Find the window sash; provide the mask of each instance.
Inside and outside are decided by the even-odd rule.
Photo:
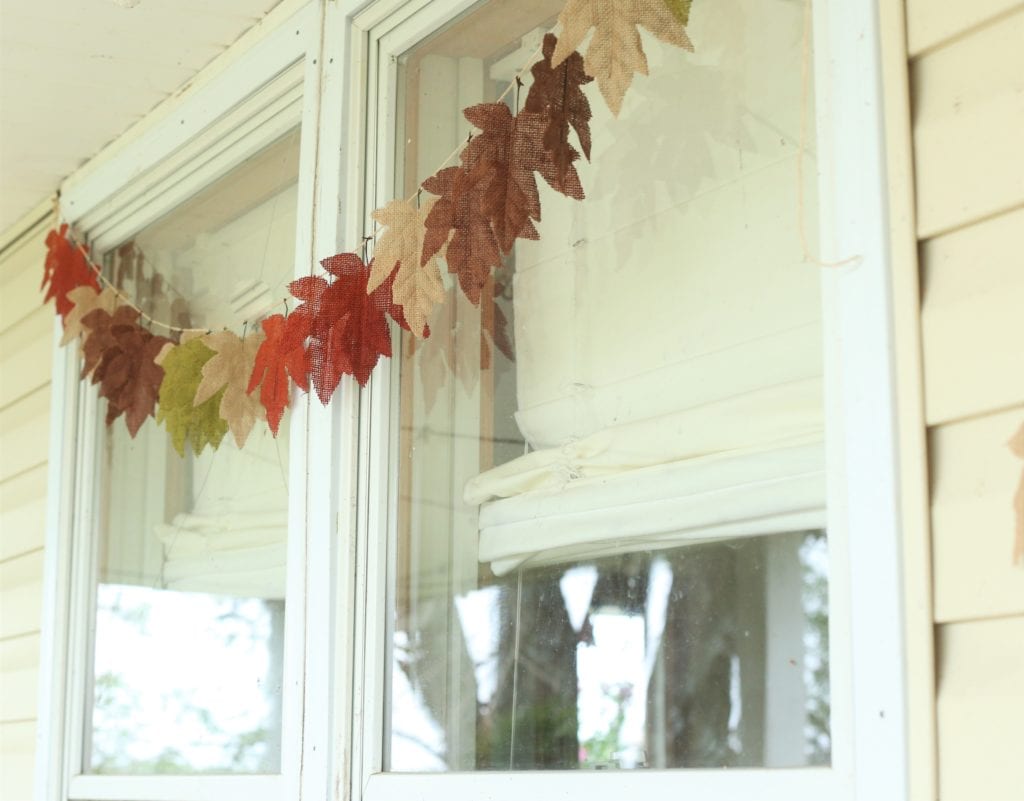
[[[357,457],[360,464],[359,515],[351,546],[361,555],[354,567],[362,603],[356,613],[354,698],[362,709],[353,736],[351,797],[373,801],[416,795],[425,799],[506,798],[563,793],[566,798],[676,797],[682,792],[725,798],[758,797],[800,798],[903,797],[907,779],[898,522],[891,320],[877,21],[871,3],[839,4],[824,0],[808,0],[814,11],[815,75],[824,259],[857,257],[842,269],[822,269],[826,352],[828,519],[830,551],[830,619],[833,755],[831,768],[798,770],[623,772],[545,772],[414,775],[381,773],[384,751],[388,602],[383,588],[393,586],[387,550],[395,535],[388,494],[398,454],[387,450],[399,414],[391,393],[398,385],[398,367],[377,372],[363,404]],[[364,127],[355,113],[350,117],[349,148],[365,156],[365,179],[359,205],[362,217],[391,197],[394,185],[395,113],[398,89],[396,58],[446,22],[476,4],[470,0],[437,0],[430,4],[378,0],[354,16],[350,61],[366,63],[366,73],[352,78],[353,106],[368,116]]]

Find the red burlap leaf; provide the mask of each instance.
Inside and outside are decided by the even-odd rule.
[[[489,165],[484,164],[472,169],[450,166],[423,182],[423,190],[439,196],[427,217],[421,264],[425,265],[447,245],[445,256],[450,273],[456,274],[463,292],[475,305],[480,303],[481,290],[492,272],[501,262],[499,246],[488,215],[483,212],[483,194],[493,173]]]
[[[533,81],[525,106],[525,111],[543,115],[547,122],[543,135],[543,145],[553,163],[560,181],[564,184],[579,154],[569,142],[570,127],[574,128],[585,156],[590,160],[592,143],[590,125],[592,111],[589,100],[581,88],[594,80],[585,72],[583,57],[575,51],[557,67],[552,67],[552,59],[558,41],[554,34],[546,34],[543,45],[544,60],[532,67]]]
[[[67,238],[68,224],[62,224],[59,230],[51,230],[46,238],[47,255],[44,264],[44,275],[41,286],[47,290],[44,299],[44,304],[54,299],[57,312],[64,318],[72,309],[74,304],[67,297],[68,292],[78,287],[89,286],[99,292],[99,286],[96,274],[83,251]]]
[[[111,324],[106,331],[108,342],[92,374],[92,383],[100,385],[99,395],[108,401],[106,420],[108,426],[124,413],[129,434],[134,438],[147,418],[154,415],[164,371],[155,360],[164,347],[174,343],[168,338],[154,335],[140,326],[136,321]],[[97,335],[94,330],[91,340]]]
[[[401,309],[392,302],[394,272],[371,293],[366,293],[372,264],[366,265],[356,254],[347,253],[334,256],[320,263],[333,278],[332,282],[318,277],[299,279],[290,286],[293,295],[304,301],[294,314],[308,316],[311,322],[308,349],[311,380],[321,402],[327,406],[343,375],[351,375],[364,387],[381,356],[390,357],[392,352],[388,316],[409,330]]]
[[[310,331],[310,317],[306,314],[293,314],[287,317],[279,314],[263,320],[262,327],[266,337],[257,351],[254,368],[246,391],[251,394],[258,386],[260,390],[260,401],[266,410],[268,423],[275,437],[278,433],[281,420],[290,400],[289,379],[304,391],[308,393],[310,365],[305,343]]]

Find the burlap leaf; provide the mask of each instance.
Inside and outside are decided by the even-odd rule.
[[[202,377],[203,366],[216,355],[199,337],[164,351],[160,360],[165,373],[159,392],[159,404],[156,418],[169,432],[174,448],[181,456],[185,456],[185,447],[188,443],[197,456],[208,444],[215,450],[220,444],[228,430],[228,424],[220,416],[219,410],[224,390],[218,392],[198,406],[193,403]]]
[[[153,415],[164,373],[156,361],[163,348],[172,342],[167,338],[154,335],[140,326],[136,321],[111,325],[108,331],[110,340],[92,374],[92,382],[99,385],[99,395],[108,401],[106,420],[108,426],[123,414],[131,437],[135,437],[145,420]]]
[[[95,309],[84,315],[81,323],[90,332],[82,347],[83,362],[82,379],[92,374],[100,362],[105,351],[117,343],[113,334],[114,329],[120,326],[136,324],[140,316],[138,311],[129,306],[118,306],[112,313],[100,308]]]
[[[592,29],[593,33],[584,61],[586,72],[597,80],[599,88],[613,114],[617,116],[636,73],[648,75],[648,65],[639,30],[640,25],[665,42],[692,51],[692,45],[682,23],[664,0],[569,0],[558,18],[563,30],[551,61],[555,67],[561,64],[581,45]]]
[[[119,303],[117,292],[108,286],[99,292],[91,286],[81,286],[69,291],[66,297],[73,305],[72,309],[64,318],[64,332],[60,342],[61,346],[66,345],[74,339],[81,336],[84,344],[91,332],[89,328],[83,324],[83,318],[95,309],[101,309],[112,315]]]
[[[418,209],[411,201],[395,200],[373,213],[373,219],[386,228],[375,246],[373,266],[367,288],[370,293],[374,291],[395,272],[392,294],[393,302],[401,307],[414,335],[422,339],[428,332],[427,322],[435,307],[444,301],[445,292],[438,263],[439,255],[435,254],[422,263],[421,257],[426,236],[426,220],[435,201],[431,198]]]
[[[310,335],[308,348],[311,380],[322,403],[328,404],[343,375],[352,375],[361,386],[365,386],[380,357],[390,357],[392,353],[388,315],[404,328],[409,329],[402,310],[392,302],[393,273],[371,293],[366,290],[373,263],[367,266],[357,254],[343,253],[324,260],[320,264],[331,277],[330,281],[318,276],[299,279],[290,285],[291,294],[304,302],[293,314],[307,316],[310,321]]]
[[[1016,520],[1016,532],[1013,558],[1015,564],[1024,561],[1024,471],[1022,471],[1021,479],[1014,498],[1014,505]],[[1024,424],[1009,443],[1009,447],[1015,455],[1024,461]]]
[[[44,299],[44,304],[53,298],[59,316],[65,317],[72,309],[73,305],[67,294],[75,288],[87,286],[99,291],[99,286],[96,274],[85,254],[79,247],[67,238],[68,225],[64,224],[57,230],[51,230],[46,237],[47,254],[44,264],[44,275],[41,286],[47,290]]]
[[[260,401],[266,411],[266,418],[273,434],[277,436],[283,415],[290,402],[290,388],[289,379],[308,393],[310,368],[309,357],[304,345],[310,330],[310,318],[306,315],[293,314],[287,317],[278,314],[264,320],[262,326],[265,336],[256,354],[252,371],[246,391],[252,394],[258,386],[260,393]]]
[[[552,67],[552,59],[558,40],[553,34],[546,34],[543,44],[544,59],[532,67],[533,82],[524,108],[526,112],[541,114],[546,122],[543,138],[543,145],[554,165],[560,182],[564,185],[573,164],[580,156],[569,141],[570,128],[575,129],[584,155],[590,159],[592,143],[590,125],[592,111],[588,98],[581,88],[594,80],[585,72],[582,55],[575,51],[557,67]]]
[[[495,347],[511,361],[515,361],[513,344],[509,334],[509,325],[508,320],[497,301],[504,293],[505,286],[495,281],[485,289],[481,306],[480,365],[480,370],[489,370],[493,364],[492,346]]]
[[[685,25],[689,24],[689,19],[692,6],[692,0],[663,0],[674,16],[681,24]]]
[[[219,392],[221,392],[220,417],[226,421],[238,447],[243,448],[256,422],[266,419],[265,411],[258,398],[249,394],[248,387],[255,363],[257,351],[265,338],[260,331],[243,339],[233,332],[224,331],[204,336],[201,341],[216,354],[202,366],[202,379],[195,394],[194,405],[200,406]]]
[[[470,170],[463,166],[446,168],[424,182],[423,189],[438,197],[425,221],[426,230],[421,264],[425,264],[444,248],[449,272],[457,275],[461,289],[473,304],[479,304],[482,290],[491,273],[501,262],[500,249],[488,216],[483,210],[484,193],[492,176],[492,170],[488,164],[481,164]]]

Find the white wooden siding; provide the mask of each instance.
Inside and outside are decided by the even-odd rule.
[[[1022,6],[1021,0],[972,0],[968,3],[961,0],[908,0],[907,9],[908,46],[911,56],[916,56],[970,30],[992,22],[1008,11]]]
[[[53,306],[42,307],[39,288],[44,254],[44,239],[50,219],[0,236],[0,373],[0,801],[28,801],[32,793],[37,707],[47,450],[49,435],[49,390],[53,320]]]
[[[1011,15],[919,58],[912,67],[912,82],[915,123],[914,139],[916,152],[919,236],[926,238],[1017,207],[1024,201],[1024,172],[1020,155],[1024,124],[1024,5]]]
[[[936,622],[976,619],[1000,615],[1024,614],[1024,570],[1012,563],[1014,514],[1012,502],[1021,474],[1021,463],[1006,446],[1007,440],[1024,419],[1023,405],[1004,413],[979,417],[962,423],[933,428],[931,435],[933,560],[935,593],[934,612]]]
[[[1021,765],[1022,725],[1024,710],[1024,615],[1007,618],[941,626],[938,644],[940,676],[938,714],[940,733],[939,755],[940,789],[942,801],[1007,801],[1024,797],[1024,770]]]
[[[1024,800],[1024,780],[1020,762],[1020,723],[1024,716],[1024,569],[1012,564],[1014,524],[1013,498],[1022,467],[1005,445],[1024,420],[1024,70],[1024,4],[1018,0],[907,0],[917,199],[922,285],[922,339],[930,460],[933,573],[933,612],[936,628],[938,798],[947,799]]]
[[[1012,212],[924,243],[922,250],[924,288],[922,318],[926,381],[927,422],[931,425],[1010,407],[1024,399],[1024,221],[1024,207]]]

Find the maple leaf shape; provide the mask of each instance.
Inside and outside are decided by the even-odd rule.
[[[1024,471],[1014,499],[1014,507],[1016,514],[1016,534],[1013,558],[1015,564],[1024,560]],[[1024,461],[1024,424],[1010,442],[1009,446],[1012,452]]]
[[[101,308],[95,309],[82,317],[82,326],[90,332],[82,345],[83,362],[82,379],[92,374],[100,363],[106,350],[116,344],[114,330],[121,326],[136,324],[140,316],[138,311],[128,306],[119,306],[111,313]]]
[[[375,246],[373,266],[370,275],[367,290],[373,292],[394,273],[392,296],[394,304],[401,306],[413,334],[421,339],[429,334],[427,323],[435,307],[444,301],[445,292],[438,263],[439,257],[436,253],[425,261],[421,260],[427,231],[426,221],[435,201],[430,199],[418,210],[412,202],[395,200],[373,213],[373,219],[387,228]]]
[[[514,117],[509,108],[501,103],[475,105],[463,111],[466,118],[482,131],[463,149],[462,160],[468,169],[485,164],[492,173],[484,193],[483,210],[489,216],[503,253],[510,253],[516,238],[539,239],[533,222],[541,219],[540,202],[535,173],[539,173],[555,190],[575,199],[583,199],[585,195],[573,162],[580,157],[574,148],[560,170],[543,143],[546,120],[545,114],[524,111]]]
[[[67,298],[68,292],[79,287],[88,286],[99,292],[99,286],[96,274],[84,252],[66,237],[68,226],[65,222],[59,229],[50,230],[46,238],[47,255],[44,264],[44,275],[41,287],[47,289],[43,303],[47,303],[50,299],[54,299],[57,312],[64,318],[72,309],[74,303]]]
[[[201,341],[216,354],[202,366],[202,377],[193,402],[197,407],[222,391],[219,415],[226,421],[238,447],[243,448],[257,420],[266,420],[265,410],[258,398],[251,397],[248,387],[255,364],[257,352],[264,340],[263,333],[257,333],[244,339],[229,330],[204,336]]]
[[[491,170],[488,164],[481,164],[470,170],[463,166],[446,168],[424,182],[423,189],[438,197],[425,221],[426,230],[421,260],[423,266],[447,245],[445,253],[449,271],[458,276],[460,287],[473,304],[479,304],[482,289],[493,269],[502,263],[499,246],[489,218],[482,209],[483,194],[491,177]]]
[[[219,409],[224,389],[215,394],[201,404],[194,403],[197,390],[202,380],[202,368],[216,354],[199,338],[195,338],[176,346],[162,351],[158,360],[164,371],[164,379],[159,389],[159,403],[156,420],[165,426],[171,436],[172,443],[179,455],[184,456],[186,443],[190,445],[194,454],[199,455],[208,444],[216,451],[228,430],[228,424],[220,417]]]
[[[113,288],[108,287],[99,292],[92,286],[81,286],[69,291],[66,296],[73,305],[72,309],[64,318],[64,332],[59,345],[64,346],[77,337],[83,337],[83,344],[90,334],[90,329],[83,324],[83,318],[95,309],[102,309],[110,315],[116,309],[119,303],[119,297]]]
[[[366,292],[373,262],[367,266],[357,254],[345,253],[322,260],[321,265],[333,277],[331,281],[318,276],[299,279],[290,285],[291,294],[304,302],[293,314],[309,316],[310,322],[310,337],[308,349],[312,382],[322,403],[328,404],[343,375],[352,375],[361,386],[365,386],[373,369],[381,356],[390,357],[392,353],[388,315],[404,328],[409,329],[402,310],[391,301],[394,272],[372,292]]]
[[[568,0],[559,18],[563,31],[553,55],[552,62],[556,67],[567,59],[583,42],[590,30],[594,31],[585,58],[585,72],[594,77],[611,111],[616,117],[620,113],[624,98],[632,83],[635,74],[648,75],[648,64],[639,32],[639,25],[644,27],[662,41],[689,50],[693,49],[683,25],[665,0]]]
[[[135,438],[141,426],[154,412],[164,374],[156,359],[165,347],[173,344],[169,339],[151,333],[133,321],[112,324],[108,330],[109,342],[92,374],[92,382],[100,386],[99,395],[108,401],[106,420],[108,426],[124,413],[130,437]]]
[[[252,371],[247,388],[249,394],[260,388],[259,399],[266,411],[266,418],[275,437],[278,433],[281,420],[290,400],[289,378],[304,391],[308,393],[310,365],[305,343],[310,331],[310,319],[308,315],[294,314],[287,317],[277,314],[264,320],[262,326],[265,336],[256,353]]]
[[[568,140],[570,128],[575,129],[584,155],[590,160],[592,143],[590,127],[592,109],[582,87],[593,80],[585,71],[582,55],[574,51],[557,67],[552,66],[552,59],[558,40],[553,34],[546,34],[543,44],[544,59],[532,67],[533,82],[524,108],[526,112],[541,114],[547,122],[542,139],[543,146],[555,166],[560,182],[564,184],[573,164],[580,156]]]

